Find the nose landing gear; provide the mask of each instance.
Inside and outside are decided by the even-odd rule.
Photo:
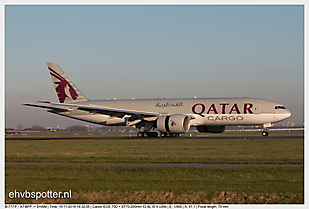
[[[269,132],[268,134],[269,127],[272,127],[274,125],[271,123],[267,123],[269,124],[263,124],[263,129],[264,127],[262,134],[262,136],[268,136]]]

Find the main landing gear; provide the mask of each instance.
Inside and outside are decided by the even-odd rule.
[[[178,133],[161,133],[160,136],[163,137],[178,137],[181,135]]]
[[[138,138],[144,138],[151,137],[155,138],[158,137],[158,133],[156,132],[138,132],[137,134]],[[160,133],[160,137],[178,137],[181,135],[178,133]]]
[[[140,138],[153,137],[157,137],[158,135],[158,133],[156,132],[138,132],[137,136]]]

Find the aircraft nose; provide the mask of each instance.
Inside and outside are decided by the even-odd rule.
[[[286,110],[286,118],[289,118],[291,116],[291,112],[288,110]]]

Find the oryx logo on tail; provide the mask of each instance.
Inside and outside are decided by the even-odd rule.
[[[87,100],[80,92],[76,87],[71,81],[56,64],[57,63],[50,62],[52,63],[48,63],[48,67],[55,89],[57,95],[60,103],[72,103],[84,101],[88,101]]]
[[[65,99],[67,98],[71,98],[74,100],[76,100],[78,96],[76,92],[72,86],[60,75],[52,69],[50,67],[48,68],[50,71],[50,75],[59,80],[60,81],[54,83],[59,85],[55,88],[59,99],[60,103],[64,103]]]

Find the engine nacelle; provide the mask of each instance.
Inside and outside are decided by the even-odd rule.
[[[157,127],[160,132],[173,133],[183,133],[188,132],[188,131],[190,128],[190,119],[188,116],[180,114],[173,114],[175,115],[167,116],[160,116],[157,120]]]
[[[225,126],[197,126],[197,130],[200,132],[207,133],[221,133],[225,131]]]

